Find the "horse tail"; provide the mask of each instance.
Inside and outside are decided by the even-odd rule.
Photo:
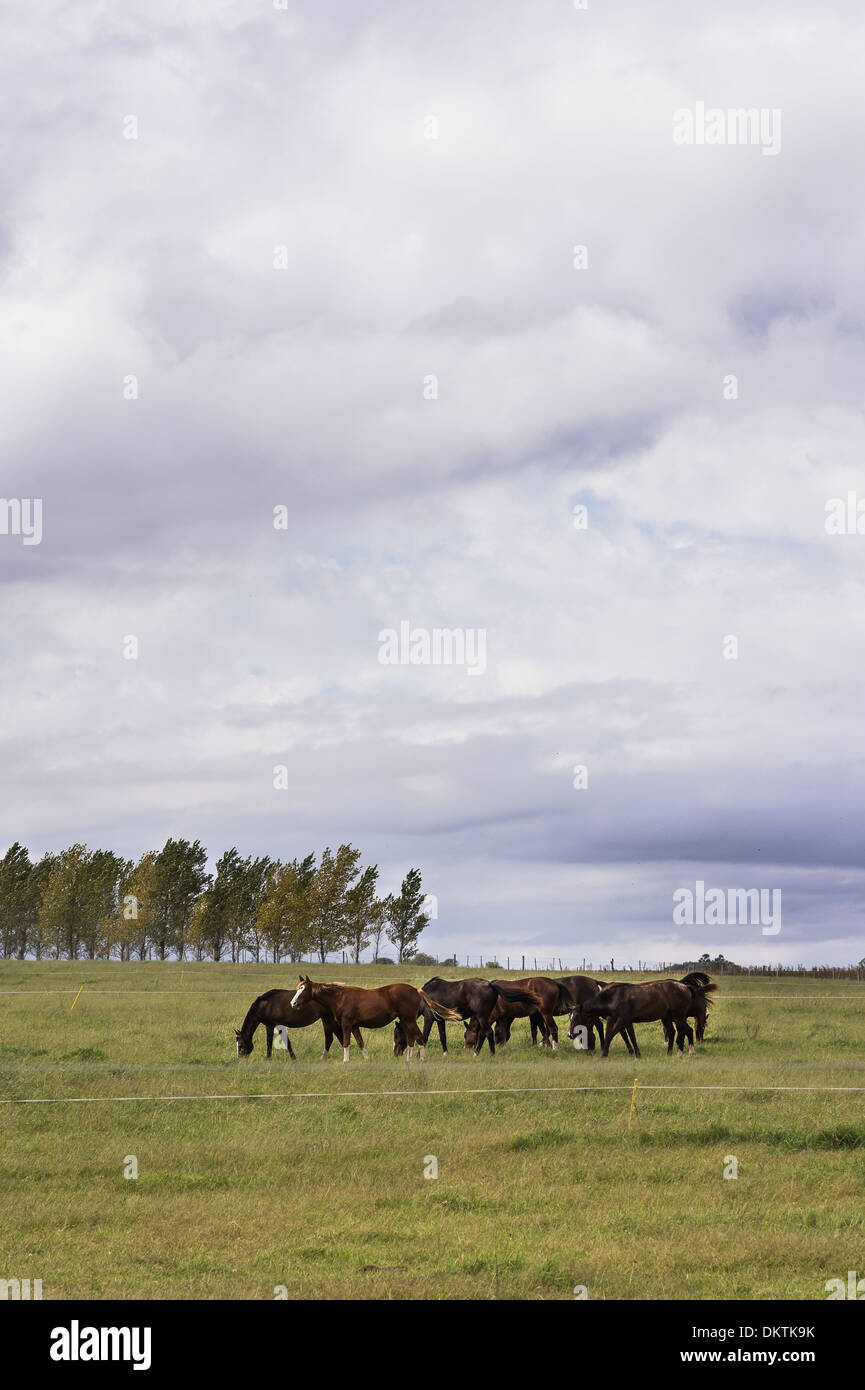
[[[462,1014],[439,1003],[430,997],[424,990],[419,988],[417,992],[420,997],[428,1007],[436,1019],[443,1021],[461,1021],[463,1016]]]
[[[524,1005],[537,1007],[540,1003],[538,996],[532,991],[514,986],[500,984],[490,981],[490,986],[497,996],[510,1003],[519,1003]]]
[[[708,996],[717,990],[718,986],[703,972],[692,972],[678,981],[690,989],[692,995],[699,996],[703,998],[707,1006],[711,1005],[714,1001]]]

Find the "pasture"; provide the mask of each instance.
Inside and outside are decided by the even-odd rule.
[[[272,1299],[280,1286],[290,1299],[571,1299],[580,1285],[591,1299],[825,1299],[825,1280],[865,1269],[865,983],[720,976],[705,1042],[693,1058],[667,1058],[660,1024],[637,1026],[643,1060],[629,1060],[620,1038],[607,1061],[572,1049],[562,1017],[558,1053],[530,1049],[528,1022],[518,1021],[509,1046],[475,1061],[463,1052],[460,1025],[449,1025],[451,1056],[444,1062],[433,1030],[425,1063],[391,1057],[392,1028],[365,1034],[372,1060],[343,1062],[338,1044],[323,1064],[321,1024],[291,1033],[297,1063],[280,1051],[267,1063],[260,1029],[251,1058],[237,1060],[233,1035],[254,997],[270,987],[294,987],[299,968],[287,966],[84,962],[0,963],[0,1101],[65,1100],[62,1104],[0,1104],[0,1277],[42,1278],[44,1298]],[[419,986],[437,971],[428,967],[311,966],[311,977],[371,985],[405,979]],[[123,1177],[130,1155],[137,1161],[138,1178]],[[739,1177],[723,1177],[732,1155]],[[634,1078],[637,1106],[628,1128]]]

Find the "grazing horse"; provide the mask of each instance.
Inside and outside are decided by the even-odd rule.
[[[359,1026],[378,1028],[399,1020],[407,1039],[407,1056],[411,1060],[415,1043],[419,1044],[421,1061],[425,1055],[424,1040],[416,1021],[423,1004],[427,1004],[436,1018],[458,1022],[461,1016],[458,1012],[435,1001],[423,989],[419,990],[407,983],[400,982],[376,988],[353,987],[335,983],[312,982],[308,976],[301,976],[299,987],[290,1001],[295,1009],[311,1000],[322,1005],[332,1016],[343,1041],[344,1063],[349,1061],[351,1036],[353,1036],[364,1057],[369,1058]]]
[[[587,1002],[575,1008],[571,1016],[569,1032],[572,1037],[577,1026],[585,1024],[599,1016],[606,1016],[609,1020],[602,1052],[603,1057],[608,1057],[610,1043],[616,1034],[630,1028],[635,1056],[641,1055],[631,1026],[637,1022],[661,1021],[664,1025],[668,1055],[672,1055],[674,1027],[679,1057],[683,1056],[683,1039],[688,1034],[690,1054],[694,1052],[693,1035],[687,1022],[688,1016],[697,1008],[709,1007],[708,993],[718,988],[707,977],[697,978],[692,974],[681,981],[659,980],[636,984],[618,983],[607,986]]]
[[[515,982],[517,986],[535,993],[541,1001],[541,1007],[530,1015],[532,1045],[536,1045],[536,1038],[539,1028],[542,1036],[542,1044],[556,1050],[558,1046],[558,1031],[554,1016],[568,1014],[574,1009],[575,1000],[570,989],[564,982],[546,977],[529,977]],[[510,1027],[513,1017],[523,1015],[500,1016],[496,1022],[495,1043],[502,1045],[508,1041],[510,1036]],[[586,995],[596,992],[594,988]],[[595,1041],[592,1034],[592,1046]]]
[[[250,1007],[240,1030],[235,1029],[237,1056],[249,1056],[253,1050],[253,1035],[261,1023],[265,1026],[267,1042],[267,1057],[271,1059],[274,1028],[281,1024],[288,1028],[306,1027],[321,1019],[323,1025],[325,1042],[322,1060],[326,1058],[333,1040],[336,1024],[324,1005],[312,1000],[299,1009],[292,1008],[292,992],[281,989],[271,989],[256,999]],[[292,1060],[296,1060],[290,1040],[286,1034],[287,1049]]]
[[[510,1034],[510,1025],[514,1018],[529,1017],[534,1013],[541,1013],[542,1021],[541,1026],[546,1037],[546,1023],[543,1011],[543,1000],[536,991],[526,988],[526,981],[512,982],[496,981],[491,983],[501,990],[490,1016],[490,1021],[494,1026],[494,1040],[497,1045],[505,1045]],[[483,1036],[478,1027],[477,1022],[473,1019],[466,1027],[464,1042],[466,1048],[481,1049]],[[523,998],[515,1000],[508,1000],[504,992],[509,989],[519,989]]]
[[[576,1005],[593,997],[605,985],[592,978],[580,974],[567,977],[560,977],[553,982],[560,986],[560,1007],[555,1011],[559,1014],[569,1014]],[[595,1030],[597,1030],[599,1042],[603,1045],[603,1025],[600,1018],[590,1023],[587,1029],[587,1050],[594,1051],[595,1045]],[[533,1014],[530,1018],[531,1038],[532,1046],[536,1045],[538,1030],[543,1034],[542,1021],[538,1014]],[[554,1024],[554,1036],[557,1042],[557,1028]]]
[[[686,1017],[694,1017],[696,1026],[696,1040],[701,1043],[704,1039],[708,1009],[714,1001],[709,997],[709,993],[717,989],[717,985],[710,985],[710,978],[704,971],[693,971],[682,978],[681,983],[689,986],[693,985],[697,986],[693,999],[693,1006]]]
[[[423,990],[438,1002],[457,1011],[462,1019],[475,1022],[477,1039],[473,1054],[475,1058],[480,1054],[485,1039],[489,1044],[491,1055],[495,1053],[495,1041],[490,1022],[491,1015],[498,999],[503,998],[508,1002],[534,1005],[535,999],[524,990],[505,982],[492,983],[479,977],[453,981],[434,977],[424,984]],[[434,1021],[437,1025],[444,1057],[448,1056],[445,1020],[435,1017],[429,1005],[424,1003],[422,1010],[424,1017],[423,1042],[426,1046]],[[406,1047],[406,1034],[398,1021],[394,1028],[394,1056],[400,1056]]]

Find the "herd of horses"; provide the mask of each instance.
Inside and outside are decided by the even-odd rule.
[[[638,1023],[662,1022],[669,1056],[675,1041],[680,1058],[687,1038],[690,1055],[694,1053],[694,1032],[688,1020],[695,1020],[697,1042],[703,1041],[711,995],[717,987],[704,972],[694,971],[679,980],[665,979],[639,983],[603,982],[581,974],[556,978],[533,976],[517,981],[470,979],[449,981],[434,977],[420,989],[402,982],[370,989],[334,982],[315,982],[302,974],[297,990],[271,989],[254,1000],[240,1029],[235,1029],[237,1056],[248,1056],[253,1050],[253,1037],[259,1025],[265,1027],[268,1059],[272,1056],[274,1030],[309,1026],[320,1020],[324,1030],[324,1060],[336,1035],[342,1041],[344,1062],[348,1062],[352,1037],[365,1058],[369,1057],[360,1029],[394,1025],[393,1054],[411,1059],[417,1045],[421,1061],[434,1023],[438,1028],[443,1054],[448,1056],[446,1024],[463,1023],[464,1045],[476,1059],[487,1042],[491,1053],[508,1042],[514,1019],[529,1018],[533,1046],[540,1035],[542,1047],[558,1048],[557,1017],[568,1016],[568,1037],[594,1052],[596,1033],[603,1057],[608,1057],[611,1040],[620,1033],[630,1054],[640,1057],[634,1026]],[[290,1058],[296,1058],[287,1031],[284,1035]]]

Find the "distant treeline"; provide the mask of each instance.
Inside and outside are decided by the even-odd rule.
[[[699,960],[670,965],[669,971],[685,973],[697,969],[707,970],[711,973],[720,974],[779,977],[796,976],[824,979],[865,979],[865,959],[847,966],[827,965],[806,966],[802,964],[796,965],[741,965],[725,959],[722,954],[714,958],[704,955]]]
[[[384,936],[403,962],[412,958],[427,921],[419,869],[408,870],[398,895],[378,896],[378,867],[360,865],[361,851],[347,844],[286,862],[264,857],[243,857],[235,846],[221,856],[212,875],[206,871],[207,851],[198,840],[169,839],[161,850],[145,852],[137,862],[80,843],[32,862],[28,850],[16,841],[0,860],[0,953],[4,958],[144,960],[148,959],[239,960],[248,955],[256,961],[299,960],[315,956],[323,963],[329,954],[342,951],[355,962],[370,946],[378,957]]]

